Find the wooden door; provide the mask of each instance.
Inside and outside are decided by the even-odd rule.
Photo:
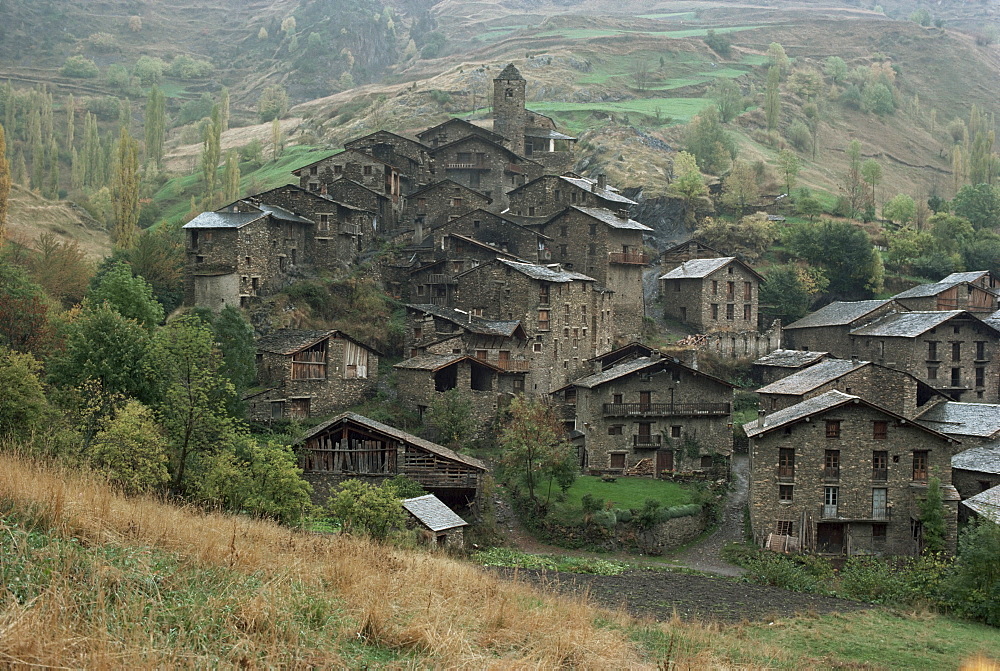
[[[656,452],[656,470],[657,474],[661,473],[664,471],[671,471],[674,469],[673,462],[673,450],[661,450]]]
[[[842,554],[844,547],[844,525],[841,523],[822,523],[817,525],[817,544],[819,552],[835,554]]]

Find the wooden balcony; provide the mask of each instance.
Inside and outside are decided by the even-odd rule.
[[[700,403],[603,403],[603,412],[604,416],[623,417],[643,417],[697,415],[722,416],[730,414],[730,403],[721,403],[704,402]]]
[[[457,170],[491,170],[492,166],[485,162],[452,162],[444,164],[446,169]]]
[[[523,174],[524,172],[523,168],[519,165],[514,163],[508,163],[505,167],[506,171],[512,173],[519,174]]]
[[[347,223],[341,225],[341,233],[343,234],[355,236],[361,235],[361,226],[357,224],[345,224]]]
[[[633,435],[633,446],[637,448],[657,448],[661,446],[662,442],[662,436],[658,434],[656,435]]]
[[[427,276],[426,284],[456,284],[455,278],[451,276],[446,274],[431,274]]]
[[[490,362],[502,370],[510,372],[530,372],[530,362],[525,360],[509,359],[501,359],[491,359]]]
[[[649,263],[649,256],[644,253],[639,253],[611,252],[609,255],[609,261],[612,263],[632,265],[645,265]]]

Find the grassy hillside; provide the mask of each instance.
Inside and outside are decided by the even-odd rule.
[[[375,544],[362,539],[304,533],[245,518],[206,513],[153,500],[119,497],[96,479],[11,455],[9,444],[0,456],[1,563],[0,656],[17,665],[111,667],[202,666],[438,667],[715,668],[793,668],[843,666],[874,668],[957,668],[961,660],[994,653],[1000,644],[998,631],[930,615],[903,615],[880,611],[726,626],[688,622],[653,623],[593,606],[582,597],[556,596],[442,555]]]
[[[47,234],[53,236],[56,242],[77,243],[82,251],[91,259],[102,258],[110,253],[111,243],[108,233],[97,225],[86,212],[76,208],[66,201],[50,201],[33,192],[14,183],[10,195],[8,221],[8,235],[11,240],[28,247],[34,247],[39,236]]]

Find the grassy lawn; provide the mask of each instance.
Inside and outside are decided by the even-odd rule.
[[[685,98],[655,97],[627,101],[613,102],[574,103],[568,102],[533,102],[528,106],[533,110],[544,114],[579,113],[601,112],[619,114],[640,114],[648,116],[655,116],[658,107],[662,116],[670,116],[674,122],[685,122],[707,106],[713,104],[709,98]]]
[[[692,20],[696,18],[696,12],[675,12],[673,13],[664,13],[639,15],[639,18],[662,20]]]
[[[629,477],[620,477],[614,482],[605,482],[595,476],[579,476],[568,492],[566,500],[558,505],[562,508],[580,508],[582,497],[587,494],[613,503],[614,507],[624,509],[641,508],[648,498],[660,500],[664,508],[691,503],[690,491],[680,484],[647,478]]]

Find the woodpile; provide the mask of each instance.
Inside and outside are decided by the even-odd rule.
[[[640,460],[633,465],[625,469],[624,474],[630,476],[651,476],[655,474],[655,466],[653,458],[645,458]]]

